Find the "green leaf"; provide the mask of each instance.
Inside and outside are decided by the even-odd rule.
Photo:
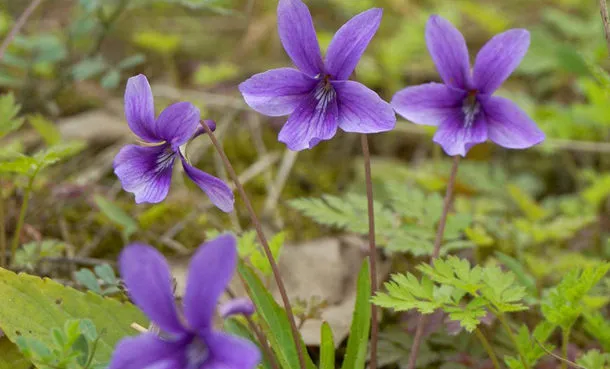
[[[58,129],[54,123],[48,120],[40,114],[36,114],[29,116],[28,121],[35,129],[42,138],[47,146],[51,146],[59,144],[61,140],[61,134]]]
[[[204,86],[214,85],[220,83],[233,79],[238,76],[240,72],[239,67],[230,63],[222,62],[217,65],[211,65],[203,64],[199,67],[198,67],[193,76],[193,83]]]
[[[246,339],[250,341],[259,347],[260,353],[264,354],[259,342],[248,329],[241,321],[235,318],[230,318],[225,320],[224,321],[224,328],[227,332]],[[261,363],[262,368],[267,369],[272,369],[272,367],[269,363],[266,357],[263,354],[263,359]]]
[[[31,367],[30,363],[20,352],[17,346],[5,337],[1,337],[0,340],[0,352],[2,353],[0,356],[0,369],[27,369]]]
[[[0,162],[0,173],[8,173],[27,174],[31,173],[37,169],[38,163],[36,159],[19,153],[15,153],[9,160]]]
[[[356,300],[350,329],[350,333],[347,344],[345,358],[342,365],[342,369],[365,369],[371,320],[371,308],[370,304],[371,294],[371,285],[368,259],[365,259],[358,275]]]
[[[142,313],[134,306],[128,303],[122,303],[90,293],[83,293],[68,287],[63,286],[49,279],[44,279],[24,274],[18,275],[8,270],[0,269],[0,296],[4,296],[0,303],[0,327],[11,341],[15,342],[20,336],[35,339],[48,346],[52,344],[52,339],[48,332],[54,327],[63,326],[66,321],[73,319],[90,319],[100,331],[104,332],[100,338],[94,358],[99,362],[108,362],[117,342],[122,338],[136,333],[130,326],[134,322],[147,327],[147,322]]]
[[[102,294],[102,291],[98,281],[94,273],[88,269],[84,268],[74,273],[75,278],[80,284],[84,286],[89,290],[94,292],[98,294]]]
[[[135,67],[145,62],[146,58],[144,54],[140,53],[127,57],[120,62],[118,63],[117,68],[121,70],[128,69]]]
[[[102,56],[98,56],[90,58],[84,59],[72,67],[72,76],[75,81],[83,81],[94,77],[100,74],[106,70],[107,66],[106,62]]]
[[[271,346],[283,369],[288,369],[297,368],[300,366],[296,348],[287,314],[276,302],[272,296],[265,288],[263,284],[250,267],[240,262],[238,266],[238,270],[246,285],[249,292],[249,296],[252,300],[267,332],[267,337],[270,341]],[[304,353],[306,359],[307,369],[317,369],[306,351]],[[302,342],[302,337],[298,337]],[[301,347],[305,347],[304,342]]]
[[[320,362],[319,369],[335,369],[335,349],[334,340],[331,327],[327,322],[323,322],[321,326],[321,334],[320,357]]]
[[[16,103],[14,95],[11,93],[0,96],[0,138],[13,131],[17,130],[23,123],[23,118],[18,118],[17,116],[20,110],[20,106]]]
[[[607,369],[606,363],[610,361],[610,354],[604,354],[597,350],[590,350],[581,357],[577,359],[577,364],[581,365],[587,369]]]
[[[512,257],[501,252],[497,251],[495,254],[499,261],[501,262],[514,273],[519,283],[526,287],[531,295],[537,295],[537,290],[535,282],[535,278],[529,274],[525,268],[519,261]]]
[[[138,224],[135,220],[119,207],[115,204],[100,195],[95,195],[94,200],[101,212],[110,220],[114,223],[119,226],[123,229],[123,234],[125,239],[128,240],[130,236],[136,232],[139,228]]]
[[[81,141],[74,141],[66,143],[61,143],[50,147],[35,154],[34,157],[37,163],[37,170],[41,170],[58,162],[64,159],[66,159],[77,154],[83,150],[86,146],[85,142]]]
[[[584,313],[584,327],[587,332],[596,339],[598,343],[602,346],[604,350],[610,352],[610,320],[604,318],[602,314],[598,312],[592,313]]]

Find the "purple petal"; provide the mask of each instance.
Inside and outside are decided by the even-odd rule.
[[[278,137],[279,141],[285,143],[290,150],[299,151],[306,149],[310,149],[323,140],[328,140],[334,136],[338,127],[338,106],[336,97],[336,93],[332,87],[319,85],[314,92],[310,94],[292,114],[281,130]]]
[[[115,158],[113,164],[115,173],[121,182],[123,189],[128,192],[134,193],[136,203],[158,203],[165,199],[169,191],[173,165],[175,155],[170,146],[166,144],[158,146],[150,147],[142,147],[134,145],[128,145],[122,148]]]
[[[180,323],[177,315],[172,288],[172,279],[168,265],[162,254],[150,246],[142,244],[131,244],[122,251],[119,260],[119,267],[121,276],[127,287],[130,297],[139,308],[154,322],[163,330],[175,334],[180,334],[184,332],[184,328]]]
[[[196,183],[206,194],[212,203],[221,210],[227,213],[233,211],[234,205],[234,196],[232,191],[225,182],[194,167],[190,165],[182,155],[181,156],[182,163],[186,173],[192,181]]]
[[[427,46],[438,71],[445,84],[462,89],[469,89],[471,84],[469,56],[467,47],[463,36],[450,22],[439,16],[433,14],[427,22],[425,34]]]
[[[256,311],[252,302],[249,298],[237,298],[229,301],[225,303],[220,306],[219,311],[220,315],[224,318],[226,318],[232,315],[251,315]]]
[[[486,114],[488,122],[488,135],[490,140],[503,147],[515,149],[522,149],[530,147],[540,143],[545,139],[545,134],[536,126],[535,122],[528,117],[526,113],[510,100],[500,97],[491,97],[483,102],[483,108]]]
[[[443,122],[448,118],[456,115],[456,110],[460,110],[467,93],[461,90],[438,83],[430,83],[406,88],[396,93],[392,100],[392,105],[398,114],[412,122],[417,124],[437,126]]]
[[[395,113],[390,104],[380,98],[379,95],[362,84],[354,81],[333,81],[332,84],[337,94],[338,112],[338,117],[339,127],[346,132],[373,133],[389,131],[394,128],[396,121]]]
[[[188,141],[195,133],[199,125],[200,115],[199,109],[189,102],[179,102],[169,106],[162,111],[155,123],[155,129],[156,135],[171,144],[174,150]]]
[[[129,78],[127,84],[124,97],[125,115],[127,121],[130,128],[137,136],[146,141],[152,143],[162,141],[155,133],[154,128],[155,118],[153,94],[146,76],[139,74],[139,75]]]
[[[278,4],[277,15],[278,28],[281,41],[287,53],[298,68],[309,76],[314,77],[323,71],[323,64],[316,34],[310,12],[306,5],[300,0],[280,0]]]
[[[528,31],[524,29],[513,29],[497,35],[487,42],[479,52],[476,58],[473,72],[474,76],[474,86],[482,93],[491,94],[505,81],[519,64],[525,55],[529,47],[530,41],[530,36]]]
[[[173,369],[185,366],[179,366],[184,355],[184,345],[180,342],[166,342],[149,333],[134,337],[125,338],[119,342],[113,353],[111,361],[108,369],[132,369],[143,368],[166,369]]]
[[[249,369],[253,369],[261,362],[261,355],[259,349],[250,341],[223,333],[217,332],[212,332],[204,339],[210,351],[210,358],[209,367],[216,369],[230,368]]]
[[[351,19],[341,27],[335,35],[329,46],[326,58],[326,71],[336,80],[347,80],[352,73],[369,43],[378,29],[380,24],[383,12],[381,8],[375,8],[361,13]]]
[[[453,156],[460,155],[465,156],[472,146],[487,141],[487,123],[484,114],[480,113],[475,118],[473,123],[467,128],[464,121],[464,114],[461,112],[458,112],[440,124],[438,129],[434,136],[433,140],[440,145],[448,155]]]
[[[316,85],[316,80],[297,70],[292,68],[279,68],[255,75],[239,85],[239,89],[248,105],[253,109],[260,113],[270,116],[281,116],[291,114],[307,96]]]
[[[190,262],[186,290],[184,298],[184,313],[189,324],[192,329],[201,332],[212,328],[214,312],[220,296],[228,285],[235,271],[237,260],[236,240],[234,236],[226,234],[201,245]]]

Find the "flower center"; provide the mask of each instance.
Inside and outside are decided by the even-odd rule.
[[[477,115],[480,111],[480,105],[478,101],[477,96],[478,90],[470,90],[467,95],[463,102],[462,110],[465,116],[464,121],[465,127],[468,128],[472,126],[475,120]]]
[[[336,93],[330,81],[331,76],[327,74],[323,76],[319,76],[320,82],[316,88],[314,96],[318,103],[316,109],[319,110],[325,110],[329,103],[333,101],[336,97]]]
[[[209,350],[205,343],[198,337],[196,335],[188,345],[186,350],[187,362],[187,369],[199,369],[204,362],[208,359],[209,355]]]
[[[156,168],[156,171],[160,172],[168,168],[172,164],[174,157],[175,153],[170,145],[168,145],[158,157],[157,155],[155,170]]]

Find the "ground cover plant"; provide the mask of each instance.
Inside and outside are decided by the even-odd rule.
[[[607,108],[610,88],[610,19],[605,1],[556,0],[545,3],[467,0],[458,2],[373,0],[115,0],[0,1],[0,289],[0,368],[215,369],[574,368],[601,369],[610,367],[610,173]]]

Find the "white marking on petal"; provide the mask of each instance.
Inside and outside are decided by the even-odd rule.
[[[187,369],[199,369],[205,362],[209,356],[209,350],[205,343],[198,337],[194,337],[192,341],[188,345],[186,350],[187,362]]]

